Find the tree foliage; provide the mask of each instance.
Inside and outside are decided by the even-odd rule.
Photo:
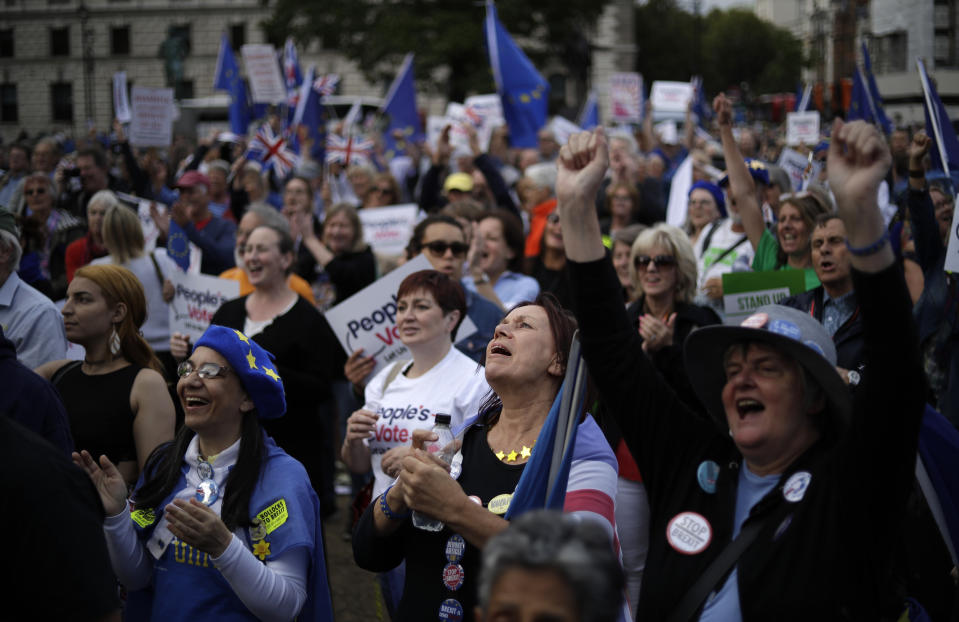
[[[469,92],[493,92],[494,85],[483,40],[485,7],[482,3],[457,0],[327,0],[321,2],[305,2],[301,0],[278,0],[272,17],[264,25],[268,38],[275,44],[280,44],[289,35],[303,45],[318,39],[324,48],[336,50],[355,62],[370,82],[388,83],[405,54],[413,51],[416,56],[416,77],[421,84],[458,102]],[[596,20],[609,0],[498,0],[497,7],[501,21],[538,67],[547,58],[560,58],[575,79],[584,79],[589,60],[585,43],[587,30]]]
[[[698,16],[681,9],[675,0],[651,0],[636,9],[637,65],[647,82],[658,80],[687,80],[693,75],[702,75],[706,92],[713,93],[747,82],[752,93],[794,91],[804,61],[801,42],[788,31],[758,18],[752,11],[745,9],[713,10],[706,16]]]

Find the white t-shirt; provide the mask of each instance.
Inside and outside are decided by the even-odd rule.
[[[373,437],[366,441],[371,453],[371,462],[375,480],[372,496],[375,500],[393,480],[381,470],[382,455],[392,448],[411,444],[413,430],[433,428],[435,413],[451,414],[451,428],[455,431],[464,421],[477,413],[479,405],[490,389],[486,381],[484,368],[452,346],[446,356],[422,376],[410,379],[401,372],[390,382],[384,395],[382,391],[384,382],[393,366],[388,365],[369,381],[365,390],[365,408],[375,412],[379,417]],[[403,372],[410,366],[410,362],[404,364]]]
[[[147,316],[141,330],[145,339],[155,352],[169,351],[169,306],[162,298],[162,283],[149,255],[144,255],[121,265],[133,272],[143,286],[147,307]],[[178,268],[163,248],[156,248],[152,253],[164,278],[168,278]],[[112,254],[91,261],[91,265],[114,264]]]
[[[701,290],[708,279],[733,271],[733,266],[739,257],[747,257],[750,265],[755,251],[747,238],[717,263],[716,259],[739,240],[744,238],[745,232],[732,232],[732,219],[723,219],[718,225],[711,225],[716,228],[710,239],[709,248],[702,248],[709,234],[709,228],[703,231],[697,241],[695,252],[697,259],[699,279],[697,289]]]

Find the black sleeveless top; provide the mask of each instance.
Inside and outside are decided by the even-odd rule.
[[[77,451],[86,449],[96,461],[104,453],[115,465],[122,461],[137,460],[137,455],[133,432],[133,424],[135,416],[130,407],[130,396],[135,379],[141,368],[132,364],[110,373],[99,375],[88,375],[83,372],[80,364],[68,363],[69,369],[62,373],[55,383],[68,414],[71,430]]]

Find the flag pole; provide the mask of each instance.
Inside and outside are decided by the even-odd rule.
[[[574,334],[572,342],[563,385],[563,393],[557,418],[556,433],[547,481],[546,493],[548,497],[554,486],[559,474],[573,426],[578,422],[573,410],[578,410],[578,406],[582,399],[582,394],[585,389],[585,366],[580,355],[581,347],[577,330]]]
[[[924,96],[927,111],[933,130],[937,148],[939,152],[944,171],[948,174],[950,169],[950,164],[947,157],[938,118],[935,109],[932,104],[928,79],[924,63],[921,57],[917,57],[916,61]]]

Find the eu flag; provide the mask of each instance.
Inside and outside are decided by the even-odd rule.
[[[250,120],[250,115],[245,81],[241,78],[239,69],[228,38],[225,32],[221,38],[221,43],[217,58],[213,89],[224,90],[230,93],[232,99],[229,109],[229,117],[232,133],[242,136],[246,135]]]
[[[310,157],[317,162],[323,162],[325,158],[325,147],[326,139],[325,132],[324,109],[321,103],[322,93],[315,85],[315,66],[310,66],[300,87],[297,102],[292,121],[294,141],[296,142],[295,149],[299,152],[298,138],[301,132],[300,127],[304,128],[306,134],[312,141]]]
[[[186,233],[172,218],[169,223],[169,228],[166,247],[168,256],[182,269],[185,271],[189,268],[190,262],[190,244]]]
[[[933,141],[930,150],[933,169],[940,170],[954,177],[959,171],[959,141],[947,113],[934,85],[928,76],[923,59],[916,59],[924,95],[924,106],[926,133]]]
[[[403,152],[406,140],[416,142],[423,140],[423,132],[416,106],[416,94],[413,70],[413,53],[408,53],[405,58],[395,78],[388,91],[381,111],[390,117],[385,137],[385,145],[387,153],[392,152],[398,154]]]
[[[870,111],[867,91],[862,78],[861,71],[857,68],[854,72],[852,77],[853,83],[849,108],[846,117],[846,121],[861,120],[873,122],[874,118]]]
[[[498,19],[495,6],[491,0],[487,0],[487,15],[484,31],[485,41],[498,93],[501,98],[504,116],[509,128],[511,145],[517,147],[537,147],[537,131],[545,125],[548,113],[549,86],[520,48],[513,40]]]
[[[590,91],[589,95],[580,116],[578,123],[579,127],[587,131],[591,130],[600,125],[598,105],[598,99],[595,91]]]

